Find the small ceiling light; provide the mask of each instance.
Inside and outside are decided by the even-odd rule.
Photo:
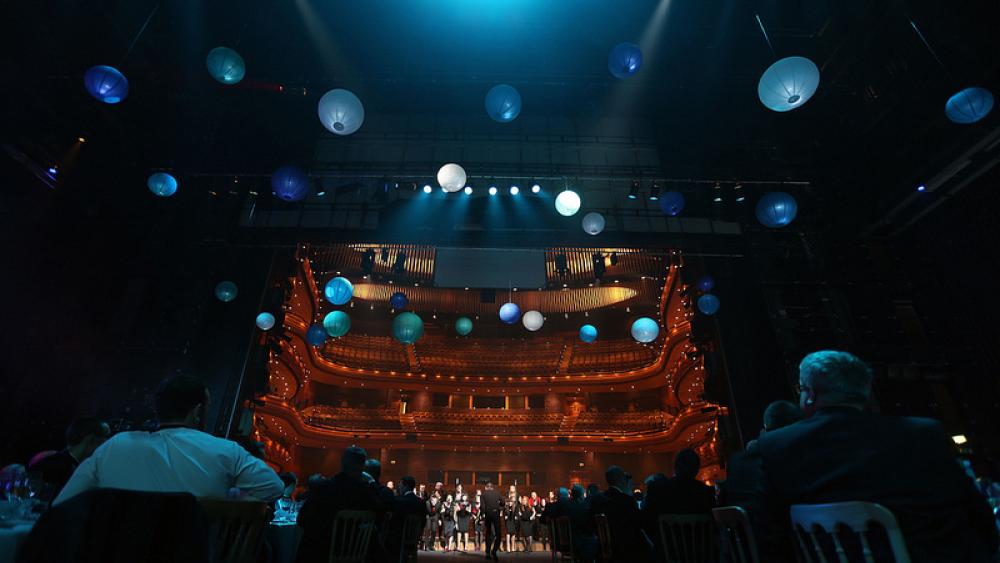
[[[637,199],[640,189],[640,182],[637,180],[633,180],[630,189],[628,196],[629,199]]]
[[[536,194],[540,192],[541,190],[541,186],[536,183],[532,185],[531,189],[532,193]]]
[[[78,138],[78,142],[80,143],[84,143],[86,142],[86,138],[83,136],[79,136]]]
[[[965,435],[961,434],[957,434],[959,435],[953,435],[952,438],[953,442],[957,445],[961,445],[967,443],[967,439]]]
[[[464,193],[467,195],[471,195],[473,192],[473,188],[470,186],[466,186],[464,189]]]
[[[717,181],[713,187],[713,202],[717,203],[721,203],[723,201],[722,194],[722,188],[720,183]]]
[[[660,191],[660,187],[658,182],[654,180],[651,187],[649,196],[649,200],[653,201],[657,201],[659,199]]]
[[[56,175],[58,171],[56,167],[53,166],[48,168],[47,171],[49,175]]]
[[[917,189],[918,192],[922,192],[926,191],[926,186],[923,184],[922,184],[918,186]]]
[[[509,190],[510,194],[515,196],[519,194],[519,187],[515,185],[512,185]]]
[[[430,194],[433,190],[431,186],[429,185],[424,185],[423,188],[423,192],[427,194]]]
[[[490,196],[494,196],[496,195],[498,191],[496,187],[497,186],[490,186],[488,191]]]

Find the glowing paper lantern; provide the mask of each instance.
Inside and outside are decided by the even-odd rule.
[[[243,59],[235,50],[225,47],[216,47],[209,52],[206,58],[206,66],[211,76],[217,81],[223,84],[230,85],[240,82],[245,77],[245,64]]]
[[[257,326],[260,330],[267,331],[274,327],[276,321],[274,315],[268,312],[262,312],[257,316],[255,321]]]
[[[343,277],[335,277],[327,282],[324,288],[324,296],[330,302],[335,305],[343,305],[351,300],[353,293],[353,286],[350,281]]]
[[[620,79],[626,78],[635,74],[641,67],[643,60],[643,56],[640,47],[633,43],[626,42],[619,44],[613,48],[609,54],[608,61],[608,67],[611,74]]]
[[[447,192],[456,192],[462,190],[465,186],[467,178],[465,170],[459,164],[449,163],[441,167],[437,174],[437,180],[440,186]]]
[[[400,310],[404,309],[408,303],[408,299],[404,293],[400,292],[394,292],[390,298],[390,305],[393,309]]]
[[[500,318],[504,323],[511,324],[517,322],[520,317],[520,310],[518,306],[512,302],[508,302],[501,307],[499,313]]]
[[[422,337],[424,330],[424,325],[422,319],[417,315],[411,312],[405,312],[395,317],[393,321],[393,336],[400,342],[404,344],[412,344]]]
[[[797,214],[797,203],[793,196],[784,192],[771,192],[764,195],[757,205],[755,210],[758,220],[765,226],[771,228],[777,228],[786,226],[794,220]]]
[[[318,112],[319,118],[324,127],[331,132],[338,135],[348,135],[357,131],[363,123],[365,115],[364,108],[359,98],[350,91],[342,89],[333,89],[323,95],[318,104]]]
[[[683,211],[685,204],[685,199],[682,193],[675,191],[670,191],[663,193],[659,200],[659,204],[661,209],[664,214],[673,217],[678,215]]]
[[[523,326],[528,330],[533,332],[538,330],[544,325],[544,318],[540,312],[535,310],[527,311],[523,316],[522,321]]]
[[[713,315],[720,309],[720,300],[713,294],[707,293],[698,298],[697,305],[699,311],[706,315]]]
[[[350,330],[351,324],[350,317],[344,311],[333,311],[326,315],[323,321],[323,326],[328,335],[332,337],[340,337],[345,335]]]
[[[994,104],[994,97],[989,90],[978,87],[971,87],[962,90],[949,98],[946,103],[945,112],[948,119],[956,124],[971,124],[979,121],[990,113]]]
[[[602,214],[595,212],[590,212],[583,217],[582,222],[582,227],[584,231],[591,235],[596,235],[602,232],[605,226],[605,219]]]
[[[506,123],[514,120],[520,113],[522,104],[520,95],[514,87],[506,84],[499,84],[490,89],[485,98],[485,105],[488,115],[497,122]]]
[[[230,281],[221,281],[215,288],[214,292],[217,299],[223,302],[231,302],[236,299],[238,292],[238,288],[236,284]]]
[[[293,202],[302,201],[310,191],[310,185],[309,178],[303,170],[294,166],[283,166],[275,171],[271,179],[271,183],[272,189],[276,196],[284,201]]]
[[[705,275],[700,278],[697,282],[697,286],[700,291],[707,292],[714,288],[714,280],[711,276]]]
[[[467,317],[461,317],[456,320],[455,327],[456,333],[461,336],[465,336],[472,332],[473,324],[472,320]]]
[[[327,332],[325,328],[322,324],[313,324],[308,328],[306,335],[306,341],[313,346],[320,346],[325,343],[327,336]]]
[[[113,67],[102,65],[96,65],[87,70],[84,76],[84,85],[89,94],[99,101],[109,104],[115,104],[121,102],[128,95],[129,89],[128,81],[122,73]]]
[[[152,193],[160,197],[170,197],[176,193],[178,186],[176,179],[170,174],[163,172],[158,172],[150,175],[147,181],[147,187]]]
[[[761,102],[765,107],[777,112],[784,112],[792,110],[804,104],[811,98],[818,88],[820,77],[819,69],[813,62],[806,58],[797,56],[783,58],[771,65],[761,76],[758,86],[758,95]]]
[[[591,343],[595,341],[598,336],[598,332],[597,328],[589,324],[585,324],[580,328],[579,332],[579,336],[580,340],[586,343]]]
[[[652,319],[647,317],[643,317],[636,320],[631,327],[631,336],[637,341],[643,343],[648,343],[654,341],[657,337],[659,333],[659,325]]]
[[[563,192],[559,193],[555,200],[555,209],[560,215],[567,216],[571,216],[575,214],[579,211],[581,204],[580,196],[576,192],[569,190],[564,190]]]

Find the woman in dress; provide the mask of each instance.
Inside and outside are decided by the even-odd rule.
[[[519,522],[521,535],[524,543],[524,551],[529,552],[533,550],[533,535],[535,526],[536,514],[535,508],[530,503],[528,496],[522,497],[519,509]]]
[[[461,545],[461,551],[466,552],[469,537],[470,523],[472,514],[469,504],[467,495],[462,495],[461,499],[457,504],[455,510],[456,532],[456,550]]]
[[[427,515],[424,534],[424,549],[427,551],[433,551],[437,536],[438,525],[440,519],[438,501],[436,496],[431,496],[426,503],[427,511]]]
[[[536,508],[536,535],[543,546],[543,551],[548,551],[549,535],[549,525],[542,521],[542,515],[547,505],[547,502],[545,498],[541,498],[537,507]]]
[[[504,518],[506,526],[506,552],[511,553],[516,545],[516,540],[518,531],[519,509],[519,503],[514,500],[508,500],[504,510]]]
[[[442,542],[445,546],[445,551],[451,551],[454,549],[455,519],[455,504],[452,495],[448,494],[443,503],[441,509],[441,516],[443,523]]]

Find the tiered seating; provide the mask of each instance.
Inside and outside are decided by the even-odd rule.
[[[557,433],[563,417],[562,413],[534,413],[514,411],[468,410],[450,410],[445,410],[412,412],[418,432],[449,433],[472,435],[527,435],[550,434]]]
[[[631,340],[617,339],[619,340],[599,340],[593,343],[575,343],[571,356],[568,371],[572,373],[599,372],[605,373],[626,371],[646,367],[656,360],[658,353],[656,347],[643,345]]]
[[[391,409],[372,409],[323,406],[314,406],[302,410],[302,416],[306,423],[315,426],[353,430],[401,430],[398,411]]]
[[[325,358],[341,366],[389,371],[406,371],[410,369],[405,349],[402,344],[391,337],[382,336],[353,335],[349,334],[340,338],[328,340],[320,350],[320,354]]]
[[[453,344],[445,340],[429,342],[416,344],[415,351],[422,369],[429,373],[452,373],[471,376],[485,375],[498,376],[554,375],[558,370],[559,363],[563,350],[562,344],[550,342],[540,343],[536,346],[528,347],[524,345],[510,346],[501,341],[482,345],[476,344],[464,350],[462,355],[456,355]]]
[[[591,433],[596,434],[612,434],[661,431],[667,428],[670,416],[662,411],[639,411],[641,412],[617,413],[606,413],[584,412],[579,414],[574,429],[574,433],[581,434]]]

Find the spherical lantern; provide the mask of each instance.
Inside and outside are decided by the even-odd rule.
[[[697,282],[697,286],[700,291],[707,292],[714,288],[714,280],[711,276],[705,275],[700,278]]]
[[[771,228],[777,228],[786,226],[794,220],[797,214],[797,203],[793,196],[784,192],[771,192],[766,194],[758,203],[755,210],[758,220],[765,226]]]
[[[804,104],[811,98],[818,88],[820,77],[819,69],[813,62],[806,58],[797,56],[783,58],[771,65],[763,74],[758,85],[758,95],[761,102],[765,107],[777,112],[784,112],[792,110]]]
[[[392,328],[394,337],[400,342],[404,344],[412,344],[422,337],[424,330],[424,325],[422,319],[417,315],[411,312],[405,312],[395,317]]]
[[[318,104],[318,112],[319,118],[324,127],[331,132],[338,135],[348,135],[357,131],[363,123],[365,115],[364,108],[359,98],[351,92],[343,89],[333,89],[323,95]]]
[[[288,202],[295,202],[303,200],[308,194],[310,190],[310,185],[309,178],[303,170],[294,166],[283,166],[275,171],[272,176],[271,183],[272,189],[276,196],[281,199]]]
[[[597,328],[589,324],[585,324],[580,328],[579,332],[579,336],[580,340],[586,343],[591,343],[595,341],[598,336],[598,332]]]
[[[243,59],[235,50],[225,47],[216,47],[209,52],[206,58],[206,66],[211,76],[217,81],[223,84],[230,85],[240,82],[245,77],[245,64]]]
[[[635,74],[641,67],[643,60],[643,56],[640,47],[633,43],[626,42],[619,44],[613,48],[609,54],[608,61],[608,67],[611,74],[620,79],[626,78]]]
[[[457,334],[461,336],[465,336],[472,332],[473,324],[472,320],[467,317],[461,317],[456,320],[455,325],[455,329]]]
[[[668,191],[661,195],[659,202],[660,208],[665,215],[673,217],[677,216],[683,211],[685,204],[685,199],[682,193],[675,191]]]
[[[605,226],[605,219],[602,214],[595,212],[590,212],[583,217],[582,222],[582,227],[585,232],[591,235],[596,235],[602,232]]]
[[[163,172],[158,172],[150,175],[147,180],[147,186],[150,191],[157,196],[162,197],[170,197],[176,193],[178,186],[176,179],[170,174]]]
[[[518,306],[512,302],[508,302],[501,307],[499,313],[500,318],[504,323],[511,324],[517,322],[520,317],[520,310]]]
[[[569,190],[565,190],[559,193],[555,199],[555,209],[560,215],[567,216],[571,216],[575,214],[579,211],[581,204],[581,198],[576,192]]]
[[[707,293],[699,297],[697,304],[699,311],[706,315],[713,315],[720,309],[720,301],[714,294]]]
[[[113,67],[102,65],[98,65],[87,70],[84,76],[84,85],[89,94],[99,101],[109,104],[115,104],[121,102],[128,95],[129,89],[128,81],[122,73]]]
[[[452,162],[441,167],[437,174],[437,180],[440,186],[447,192],[456,192],[462,190],[465,186],[467,178],[466,171],[459,165]]]
[[[520,95],[514,87],[506,84],[499,84],[490,89],[485,98],[485,105],[488,115],[497,122],[506,123],[514,120],[520,113],[522,104]]]
[[[236,299],[238,292],[238,288],[236,284],[230,281],[223,281],[218,283],[214,291],[215,295],[220,301],[228,303]]]
[[[324,288],[324,296],[329,302],[335,305],[343,305],[351,300],[353,293],[353,286],[350,281],[343,277],[335,277],[327,282]]]
[[[654,341],[657,337],[659,333],[659,325],[652,319],[647,317],[643,317],[636,320],[631,327],[631,336],[637,341],[643,343],[648,343]]]
[[[345,335],[350,330],[351,324],[350,318],[344,311],[333,311],[326,315],[323,321],[323,326],[327,334],[332,337],[340,337]]]
[[[402,310],[407,306],[408,302],[408,298],[404,293],[400,292],[394,292],[390,298],[390,305],[393,309],[398,310]]]
[[[313,324],[308,328],[306,335],[306,341],[313,346],[320,346],[325,343],[327,336],[327,332],[325,328],[322,324]]]
[[[989,90],[978,87],[971,87],[962,90],[949,98],[946,103],[945,112],[948,119],[956,124],[969,124],[977,122],[986,117],[992,110],[994,103],[994,97]]]
[[[268,312],[262,312],[255,318],[256,325],[260,330],[267,331],[274,327],[276,321],[274,315]]]
[[[533,332],[538,330],[544,325],[544,318],[540,312],[535,310],[532,310],[525,313],[522,318],[522,325],[528,330]]]

